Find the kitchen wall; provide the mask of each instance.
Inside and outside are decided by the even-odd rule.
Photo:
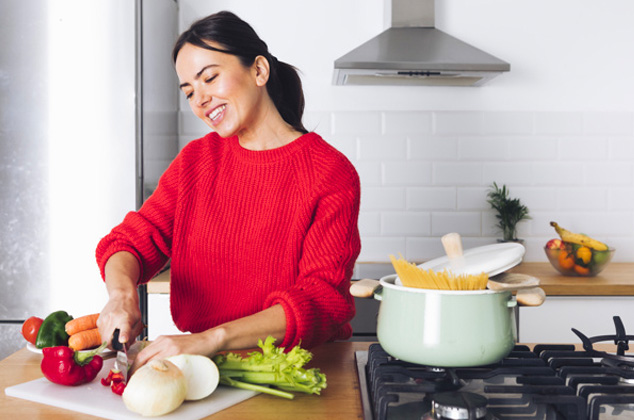
[[[556,234],[548,224],[551,219],[572,230],[585,232],[616,247],[615,261],[634,261],[634,77],[634,55],[630,44],[634,37],[634,2],[619,0],[600,2],[585,0],[522,0],[511,2],[500,0],[436,0],[436,27],[511,63],[511,71],[478,88],[430,87],[372,87],[332,86],[333,61],[389,26],[389,1],[380,0],[325,0],[317,2],[230,0],[199,1],[179,0],[179,31],[185,30],[194,19],[219,10],[231,10],[252,24],[277,58],[299,67],[303,78],[307,104],[305,122],[349,157],[360,174],[363,192],[360,225],[363,247],[359,262],[385,262],[389,254],[400,252],[412,261],[423,261],[443,254],[439,236],[454,231],[462,234],[465,248],[493,243],[501,236],[495,229],[495,219],[486,202],[487,189],[492,182],[505,185],[530,208],[532,219],[521,223],[519,232],[527,248],[526,261],[546,261],[541,247]],[[207,133],[207,127],[193,116],[182,96],[180,100],[180,146]]]

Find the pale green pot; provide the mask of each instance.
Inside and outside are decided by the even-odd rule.
[[[377,324],[377,334],[380,344],[388,354],[404,361],[432,366],[449,367],[459,367],[480,366],[498,362],[510,353],[515,344],[517,337],[514,307],[518,304],[510,292],[486,290],[476,291],[456,291],[417,289],[395,284],[396,274],[380,278],[381,286],[374,293],[374,298],[381,301]]]

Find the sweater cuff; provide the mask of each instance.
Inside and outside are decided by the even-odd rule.
[[[296,345],[299,344],[297,338],[297,323],[294,314],[294,312],[288,302],[274,293],[267,298],[264,304],[264,310],[277,304],[281,305],[284,311],[286,320],[286,327],[284,339],[279,345],[279,347],[284,347],[290,349]]]
[[[136,259],[139,265],[140,274],[139,275],[139,279],[137,281],[137,286],[144,283],[143,278],[143,265],[141,261],[140,257],[137,251],[132,247],[128,245],[112,243],[103,251],[98,250],[98,254],[101,251],[97,261],[102,279],[105,283],[105,266],[110,257],[116,253],[124,251],[132,254]]]

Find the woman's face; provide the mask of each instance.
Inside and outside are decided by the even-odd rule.
[[[257,121],[259,109],[266,92],[265,84],[268,79],[268,66],[262,71],[261,61],[262,57],[258,57],[252,66],[248,68],[242,65],[238,57],[229,54],[202,48],[189,44],[185,44],[178,54],[175,65],[180,84],[180,88],[188,99],[191,108],[195,115],[202,120],[222,137],[237,135],[253,126]],[[222,49],[220,45],[210,42],[211,46]]]

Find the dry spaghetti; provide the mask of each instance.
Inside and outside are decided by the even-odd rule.
[[[481,290],[486,289],[488,280],[488,275],[484,273],[476,275],[463,274],[457,275],[445,269],[441,272],[437,272],[430,269],[426,270],[420,268],[415,264],[407,262],[401,255],[398,260],[391,254],[390,259],[397,274],[404,286],[409,287],[428,289],[449,290]]]

